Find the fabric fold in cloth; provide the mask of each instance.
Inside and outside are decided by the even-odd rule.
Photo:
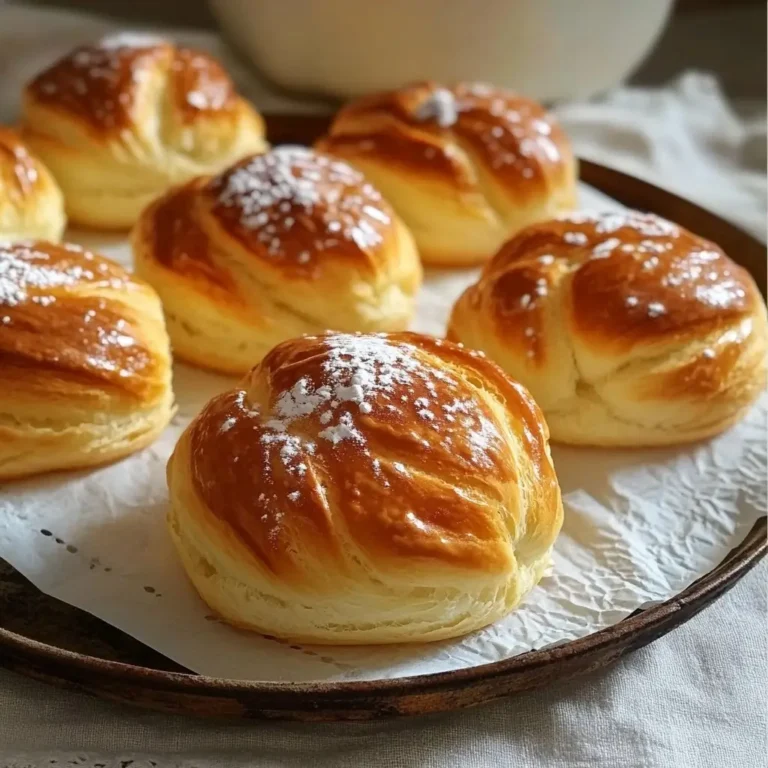
[[[621,88],[591,103],[562,105],[555,110],[574,143],[580,156],[650,181],[729,219],[760,239],[765,239],[765,219],[768,202],[765,173],[766,161],[766,125],[765,110],[742,118],[729,105],[714,77],[705,73],[687,72],[663,89]]]

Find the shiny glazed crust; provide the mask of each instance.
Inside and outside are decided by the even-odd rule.
[[[66,224],[63,199],[60,189],[46,167],[29,152],[16,133],[0,125],[0,241],[43,239],[56,242],[60,239]]]
[[[421,282],[421,266],[410,233],[375,189],[358,172],[346,164],[302,147],[281,147],[266,154],[245,159],[216,177],[196,179],[167,193],[144,211],[132,237],[137,273],[153,285],[161,296],[175,353],[189,362],[224,372],[243,374],[276,344],[290,337],[332,328],[349,331],[386,331],[407,328],[415,307],[415,297]]]
[[[188,574],[205,601],[229,623],[277,636],[315,643],[357,644],[428,641],[461,635],[495,621],[514,608],[543,575],[562,522],[562,507],[541,413],[526,391],[490,362],[451,343],[411,333],[392,334],[334,334],[290,340],[273,349],[238,387],[213,399],[185,431],[169,461],[170,531]]]
[[[317,147],[345,159],[361,169],[384,194],[413,232],[424,263],[467,265],[486,261],[508,237],[527,225],[573,208],[576,202],[576,164],[568,140],[552,115],[533,100],[488,85],[460,83],[449,88],[426,82],[360,99],[346,106],[337,115],[327,136],[319,140]]]
[[[148,285],[131,277],[115,263],[72,245],[55,245],[40,241],[0,245],[0,460],[0,479],[14,478],[51,470],[90,466],[121,457],[150,443],[168,423],[172,410],[170,354],[159,299]]]
[[[215,173],[248,154],[265,150],[263,120],[253,107],[237,94],[230,79],[219,63],[207,54],[180,47],[151,36],[125,34],[107,38],[92,45],[79,47],[36,77],[25,89],[23,109],[23,130],[26,141],[52,171],[64,192],[68,214],[75,223],[99,228],[128,229],[146,205],[171,186],[204,173]]]
[[[530,227],[504,245],[485,269],[479,281],[460,297],[453,309],[448,336],[486,353],[529,388],[546,415],[553,441],[590,445],[641,446],[684,443],[717,434],[740,418],[765,386],[768,337],[765,307],[752,277],[712,243],[658,217],[632,212],[625,214],[577,214]]]

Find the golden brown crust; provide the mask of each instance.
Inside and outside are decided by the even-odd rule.
[[[149,222],[144,224],[149,239],[149,251],[161,267],[192,280],[201,287],[210,286],[212,291],[221,292],[229,296],[237,292],[231,275],[213,261],[211,243],[205,232],[197,223],[196,214],[198,198],[207,181],[203,176],[172,190],[152,204],[145,214]]]
[[[65,219],[61,192],[46,167],[31,153],[15,131],[0,125],[0,239],[21,239],[36,237],[58,240],[65,226]]]
[[[563,181],[572,160],[570,144],[557,122],[542,106],[533,100],[499,88],[478,84],[459,83],[449,87],[442,87],[433,82],[424,82],[394,91],[377,94],[359,100],[343,108],[335,118],[329,136],[321,140],[320,147],[335,154],[343,147],[345,152],[370,153],[422,173],[448,176],[462,187],[475,175],[466,170],[465,153],[478,160],[503,186],[505,191],[515,198],[541,194],[546,187]]]
[[[141,84],[161,71],[169,71],[169,86],[174,103],[187,122],[204,113],[222,114],[239,108],[240,99],[229,76],[217,61],[206,53],[176,46],[159,38],[137,35],[117,35],[94,44],[79,46],[40,74],[27,86],[28,97],[51,109],[77,114],[96,133],[103,135],[115,134],[131,126],[134,120],[133,113]]]
[[[497,423],[494,411],[456,370],[474,373],[503,405],[553,503],[557,493],[556,477],[546,454],[546,432],[538,409],[524,390],[507,379],[496,366],[455,346],[414,334],[398,334],[384,339],[357,337],[302,338],[277,346],[245,380],[242,388],[213,399],[191,428],[192,473],[196,489],[212,513],[228,526],[270,570],[287,577],[295,536],[311,537],[333,560],[342,557],[334,545],[333,526],[343,524],[329,513],[329,496],[348,533],[374,558],[430,557],[472,570],[494,571],[508,567],[506,542],[495,511],[471,498],[495,496],[498,488],[515,481],[514,456],[504,439],[509,425]],[[330,367],[337,375],[334,393],[351,386],[352,374],[343,375],[350,364],[368,372],[376,364],[380,376],[396,378],[363,405],[351,399],[333,406],[334,395],[297,420],[278,416],[311,405],[312,394],[328,385]],[[270,508],[271,504],[291,517],[283,526]],[[453,492],[454,484],[473,490],[466,496]],[[287,513],[282,500],[298,495]]]
[[[16,196],[21,198],[30,196],[38,181],[39,175],[39,165],[30,154],[15,132],[3,126],[0,126],[0,187],[4,194]]]
[[[128,228],[148,203],[171,186],[203,174],[216,173],[237,160],[265,148],[263,119],[238,93],[223,67],[209,55],[152,36],[121,34],[76,49],[36,77],[24,91],[24,133],[27,141],[50,167],[64,190],[69,214],[78,224],[111,229]]]
[[[301,636],[323,642],[375,642],[459,635],[509,611],[539,578],[563,519],[560,495],[547,444],[548,434],[539,410],[526,391],[480,355],[450,343],[412,333],[391,334],[329,334],[290,340],[273,349],[238,387],[213,399],[187,429],[169,463],[173,535],[192,578],[205,598],[230,621],[286,636]],[[280,617],[293,601],[307,608],[306,617]],[[398,619],[380,606],[396,597]],[[254,590],[250,607],[243,610],[241,590]],[[468,607],[481,595],[481,604],[475,614]],[[343,625],[333,627],[334,613],[344,617]],[[225,604],[224,591],[238,604]]]
[[[132,113],[140,83],[150,75],[151,68],[159,64],[169,66],[173,56],[173,47],[168,43],[148,39],[136,45],[103,46],[98,44],[80,46],[60,59],[33,79],[27,87],[27,97],[47,108],[78,115],[93,132],[101,135],[118,133],[133,123]]]
[[[171,365],[168,337],[165,332],[159,300],[151,288],[109,260],[74,246],[28,241],[0,246],[0,465],[0,479],[17,478],[52,470],[94,466],[121,457],[150,443],[164,429],[172,414]]]
[[[765,377],[764,351],[768,334],[761,296],[749,273],[729,259],[717,245],[655,216],[632,212],[600,215],[576,214],[529,227],[505,244],[485,268],[481,278],[457,300],[449,325],[449,337],[485,350],[527,385],[544,407],[555,439],[577,442],[621,443],[621,436],[598,437],[585,431],[581,439],[570,432],[565,439],[557,419],[574,421],[580,397],[611,410],[609,418],[639,428],[645,418],[661,443],[689,440],[722,430],[758,395]],[[690,407],[691,436],[686,438],[685,411],[662,417],[660,403],[677,403]],[[630,444],[644,439],[628,435]]]
[[[246,159],[216,177],[196,179],[163,195],[145,210],[132,235],[137,272],[154,285],[163,298],[176,353],[197,364],[241,374],[275,344],[293,336],[333,327],[343,330],[398,330],[410,321],[422,271],[409,233],[382,197],[359,172],[342,162],[302,147],[283,147]]]
[[[57,380],[66,381],[65,389],[80,386],[83,390],[105,387],[131,399],[142,400],[156,396],[158,385],[158,362],[137,324],[125,318],[125,299],[113,295],[148,291],[147,285],[133,278],[116,264],[72,245],[61,246],[39,242],[0,245],[0,365],[3,371],[2,389],[11,392],[18,387],[38,391],[49,389],[55,397]]]
[[[279,147],[274,151],[243,160],[209,181],[202,191],[219,226],[254,257],[271,264],[278,264],[285,270],[316,278],[322,275],[323,251],[333,252],[333,260],[351,261],[357,270],[376,271],[389,253],[383,246],[392,228],[394,213],[389,205],[363,175],[347,164],[321,153],[300,147]]]
[[[506,244],[486,267],[481,280],[470,292],[470,302],[481,302],[497,319],[498,328],[523,340],[526,349],[535,349],[538,333],[527,332],[530,327],[536,330],[537,315],[560,281],[570,281],[569,309],[574,334],[606,351],[625,352],[640,343],[652,343],[659,338],[682,338],[706,334],[708,330],[752,314],[762,299],[749,273],[729,259],[717,245],[657,217],[635,213],[597,216],[576,214],[530,227]],[[546,362],[535,354],[531,358],[541,364]]]
[[[504,239],[526,225],[571,208],[575,204],[576,164],[567,138],[552,115],[534,101],[505,90],[484,85],[459,83],[448,88],[428,81],[393,91],[377,94],[353,102],[338,113],[328,134],[316,146],[358,165],[379,186],[414,231],[424,260],[433,263],[475,263],[488,259]],[[465,235],[441,237],[433,229],[448,228],[455,217],[466,218]]]
[[[369,159],[395,169],[401,173],[417,173],[422,182],[439,183],[447,179],[460,191],[471,193],[475,189],[476,179],[462,154],[448,148],[441,136],[424,133],[420,131],[402,135],[395,130],[372,130],[365,133],[331,134],[319,140],[316,144],[318,149],[345,159],[353,163],[361,159]]]
[[[193,120],[203,113],[221,114],[238,109],[240,99],[228,74],[217,60],[205,53],[187,48],[180,47],[175,49],[173,61],[171,65],[172,85],[179,107],[185,115],[186,120]]]

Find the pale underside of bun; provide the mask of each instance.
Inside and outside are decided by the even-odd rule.
[[[17,479],[50,471],[69,470],[102,465],[127,456],[151,444],[166,427],[173,411],[172,398],[169,396],[151,409],[138,413],[117,414],[112,410],[104,412],[89,411],[82,421],[67,423],[56,412],[48,419],[41,419],[35,423],[20,423],[12,416],[13,406],[0,405],[0,480]]]
[[[306,301],[295,307],[280,301],[278,291],[267,286],[253,285],[246,295],[254,307],[244,306],[242,301],[228,303],[208,298],[204,292],[179,280],[177,276],[147,267],[139,273],[155,287],[163,302],[166,324],[175,356],[198,367],[230,375],[240,375],[248,370],[277,344],[288,338],[335,328],[344,331],[395,331],[407,328],[413,316],[413,294],[409,287],[396,284],[389,287],[383,296],[371,295],[370,301],[358,301],[353,305],[344,298],[333,301],[334,292],[318,290],[314,302]],[[366,286],[360,285],[367,294]]]
[[[201,174],[217,172],[246,155],[266,150],[262,117],[234,91],[232,82],[218,63],[208,55],[173,46],[163,41],[126,40],[114,45],[108,41],[79,48],[41,74],[27,87],[24,99],[23,131],[26,140],[52,171],[64,193],[68,215],[75,224],[104,229],[128,229],[136,220],[142,209],[170,187]]]
[[[205,602],[223,619],[236,626],[295,641],[324,644],[365,644],[431,641],[459,636],[497,621],[519,604],[550,566],[552,545],[562,523],[562,506],[546,442],[546,428],[529,396],[494,366],[451,345],[410,334],[348,336],[332,335],[286,342],[271,352],[238,389],[213,400],[181,437],[167,468],[170,493],[169,530],[188,575]],[[339,402],[325,398],[318,376],[325,361],[345,372],[330,388],[343,397],[357,369],[367,399]],[[397,349],[381,353],[388,360],[400,360],[414,378],[390,388],[389,373],[365,363],[365,355],[388,345]],[[284,428],[279,422],[294,413]]]
[[[512,234],[532,223],[548,219],[574,208],[577,201],[575,186],[576,171],[574,166],[572,183],[557,187],[547,194],[532,196],[525,203],[495,204],[487,186],[480,191],[466,192],[448,182],[442,183],[402,171],[395,167],[363,157],[353,157],[340,153],[373,181],[404,219],[416,239],[423,264],[439,267],[471,267],[486,262]]]
[[[528,387],[544,411],[553,441],[579,445],[638,447],[681,444],[714,436],[741,419],[765,386],[768,337],[765,307],[751,276],[725,256],[717,246],[656,217],[631,213],[584,216],[533,226],[505,245],[487,266],[478,283],[467,290],[454,305],[447,336],[482,351]]]
[[[330,131],[316,146],[356,165],[377,185],[413,232],[424,263],[449,266],[466,266],[485,262],[508,237],[529,224],[552,217],[575,206],[577,167],[567,138],[551,115],[533,100],[487,86],[461,84],[446,88],[427,83],[361,99],[345,107],[336,117]]]
[[[173,504],[168,519],[171,535],[185,570],[203,600],[222,619],[235,627],[263,633],[293,642],[323,645],[360,645],[431,642],[462,636],[496,622],[512,611],[540,580],[550,566],[551,557],[543,557],[529,564],[520,564],[513,579],[491,585],[466,583],[457,589],[447,577],[445,585],[413,586],[419,577],[407,571],[401,582],[395,585],[388,579],[387,589],[363,592],[357,583],[348,583],[349,594],[344,602],[289,590],[259,588],[260,583],[252,574],[244,573],[237,557],[229,557],[226,549],[212,549],[209,531],[194,531],[183,507]],[[194,542],[195,533],[201,537],[200,543]]]

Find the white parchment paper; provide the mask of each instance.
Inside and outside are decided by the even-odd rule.
[[[43,591],[98,616],[196,672],[221,677],[278,681],[376,679],[443,671],[487,663],[582,636],[614,624],[644,604],[669,598],[716,565],[746,534],[757,518],[766,513],[766,423],[768,396],[764,395],[745,421],[713,440],[680,448],[633,451],[555,448],[553,452],[565,504],[565,523],[555,549],[554,568],[517,611],[495,625],[458,640],[415,646],[352,648],[298,646],[230,628],[215,619],[187,581],[165,530],[166,503],[165,463],[181,431],[207,399],[236,382],[177,363],[174,384],[179,410],[172,424],[152,447],[108,467],[7,484],[0,489],[0,554]],[[452,303],[478,272],[467,270],[428,273],[414,330],[442,335]],[[73,232],[68,237],[130,266],[130,251],[125,239]],[[581,192],[583,208],[616,208],[617,204],[585,186]]]

